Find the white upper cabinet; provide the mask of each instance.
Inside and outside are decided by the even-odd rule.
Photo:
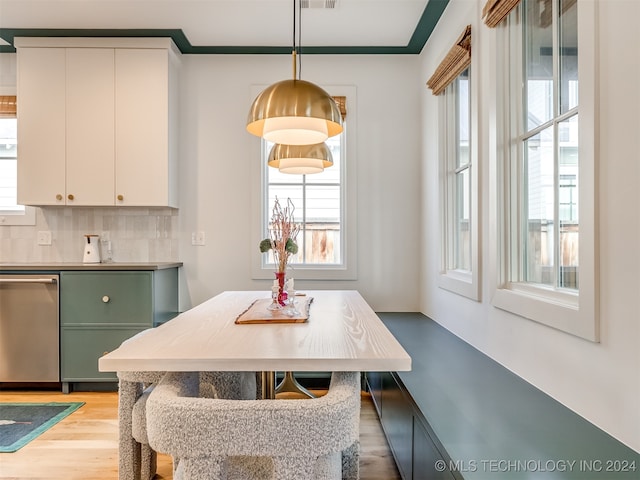
[[[18,201],[26,205],[129,206],[162,206],[177,207],[177,153],[173,115],[177,115],[176,108],[178,55],[169,39],[61,39],[16,38],[18,65]]]
[[[65,169],[66,157],[65,127],[66,109],[65,91],[66,87],[65,49],[57,48],[31,48],[22,50],[17,58],[18,72],[18,119],[17,123],[18,143],[17,182],[18,203],[25,205],[65,205],[66,177]]]
[[[115,188],[117,204],[128,205],[170,205],[174,199],[170,198],[172,193],[167,187],[170,178],[169,163],[161,160],[170,158],[169,145],[169,69],[168,51],[141,49],[121,49],[115,51],[116,79],[116,96],[115,109],[117,118],[116,127],[116,175]]]
[[[66,183],[67,205],[93,205],[97,206],[114,205],[114,81],[114,49],[104,49],[70,48],[66,50]]]

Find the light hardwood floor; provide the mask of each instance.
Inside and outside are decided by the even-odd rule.
[[[0,402],[61,402],[82,401],[85,405],[15,453],[0,453],[0,479],[25,480],[29,479],[48,480],[110,480],[117,479],[118,432],[117,423],[117,393],[77,392],[66,395],[55,392],[0,392]],[[360,471],[362,480],[396,480],[400,478],[369,395],[363,392],[361,414],[361,448]],[[171,457],[159,455],[157,480],[172,480]]]

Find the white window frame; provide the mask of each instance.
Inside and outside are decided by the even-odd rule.
[[[6,209],[0,206],[0,226],[32,226],[36,224],[36,215],[34,207],[26,206],[22,209]],[[0,95],[15,95],[14,91],[11,92],[1,91]],[[16,186],[17,184],[17,178],[15,178]]]
[[[341,265],[290,265],[291,276],[297,280],[357,280],[357,225],[355,211],[357,198],[356,167],[357,158],[356,149],[356,133],[357,129],[356,88],[351,86],[320,86],[333,96],[345,96],[347,115],[341,148],[341,189],[342,209],[341,213],[342,261]],[[266,169],[270,168],[263,159],[263,140],[255,137],[255,149],[252,149],[255,166],[252,170],[252,213],[252,246],[256,246],[252,253],[252,278],[273,280],[274,276],[274,265],[266,263],[266,255],[259,252],[258,244],[264,237],[271,213],[268,209]],[[251,86],[251,100],[257,96],[267,85]]]
[[[510,141],[510,132],[515,131],[514,124],[523,110],[511,110],[511,101],[522,109],[522,103],[510,88],[523,82],[521,78],[510,78],[513,73],[509,67],[510,63],[521,66],[522,38],[507,27],[509,19],[497,28],[498,52],[498,92],[505,92],[504,98],[497,96],[499,118],[497,132],[498,155],[497,160],[497,189],[498,261],[497,285],[492,297],[492,304],[499,308],[579,337],[595,342],[599,341],[599,318],[597,237],[596,158],[598,133],[597,124],[597,53],[596,2],[592,0],[579,0],[578,5],[578,25],[579,127],[579,174],[580,242],[579,249],[580,281],[578,293],[513,280],[519,255],[510,248],[511,228],[516,236],[519,222],[515,217],[519,208],[519,203],[511,198],[514,194],[514,183],[512,179],[521,175],[511,167],[521,162],[510,162],[514,155],[519,155],[517,143]],[[509,45],[514,49],[509,52]]]
[[[477,88],[473,78],[472,69],[469,65],[469,144],[470,200],[469,211],[470,231],[470,270],[450,269],[455,248],[454,223],[456,219],[455,210],[457,205],[456,198],[459,193],[456,180],[458,142],[457,141],[458,122],[457,99],[458,91],[456,87],[457,79],[446,87],[445,91],[439,95],[439,123],[441,127],[439,133],[441,224],[441,264],[437,284],[444,289],[477,301],[480,301],[480,255],[478,182],[479,174],[477,148],[477,133],[478,127],[475,112],[477,112]]]

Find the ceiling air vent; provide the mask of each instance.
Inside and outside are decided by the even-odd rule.
[[[338,0],[300,0],[301,8],[316,9],[335,9]]]

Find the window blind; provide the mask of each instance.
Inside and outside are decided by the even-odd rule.
[[[345,120],[347,112],[346,107],[346,96],[334,96],[331,98],[333,98],[337,105],[340,111],[343,122]]]
[[[486,25],[491,28],[494,28],[504,20],[514,8],[519,4],[521,0],[488,0],[483,9],[482,16]]]
[[[15,118],[17,115],[17,107],[16,96],[0,96],[0,118]]]
[[[427,82],[427,86],[432,90],[433,95],[440,95],[452,81],[470,65],[471,61],[471,25],[468,25],[460,37],[449,51],[444,59]]]
[[[552,9],[552,0],[544,0],[543,5],[543,9],[540,13],[540,25],[543,29],[549,27],[552,23],[553,10]],[[577,0],[560,0],[559,5],[560,11],[560,15],[564,15],[571,8],[575,5]]]

